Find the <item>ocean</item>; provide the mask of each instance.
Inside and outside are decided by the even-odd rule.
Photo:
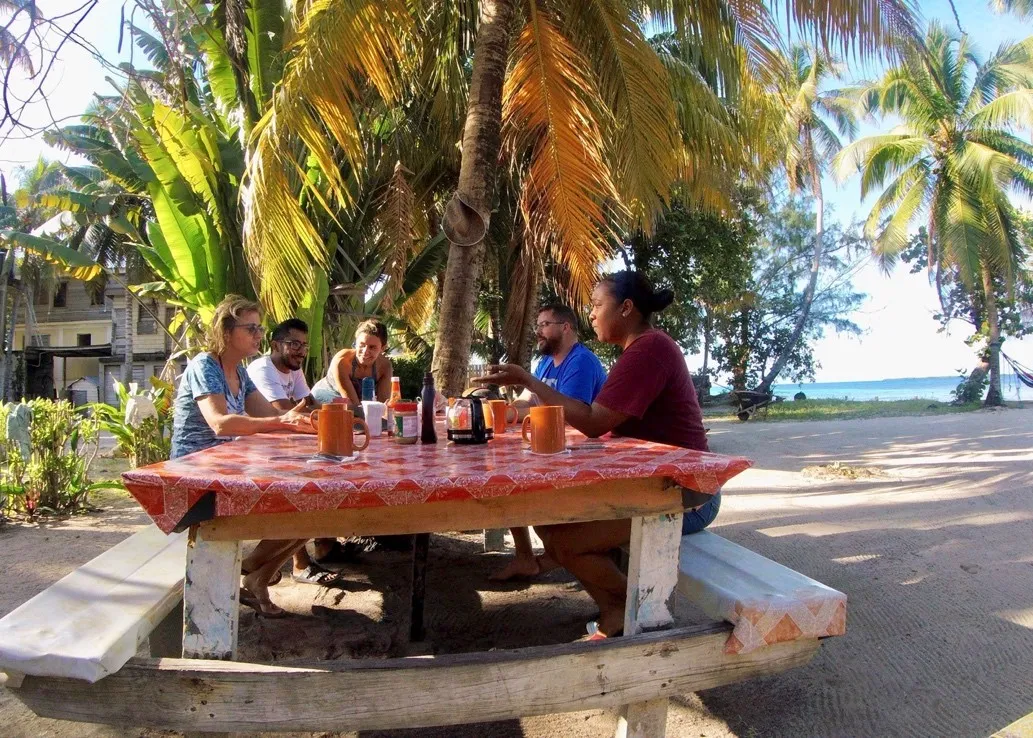
[[[850,382],[824,382],[793,384],[775,384],[772,391],[790,401],[797,392],[803,391],[809,399],[830,399],[871,400],[901,400],[918,398],[942,401],[953,400],[951,393],[959,383],[959,376],[947,377],[905,378]],[[1002,374],[1002,392],[1006,401],[1033,400],[1033,390],[1021,384],[1014,374]]]

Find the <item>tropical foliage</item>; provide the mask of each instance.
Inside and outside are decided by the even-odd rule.
[[[99,419],[101,429],[112,434],[115,439],[118,450],[129,459],[132,469],[167,460],[170,454],[173,417],[174,386],[155,377],[151,377],[151,388],[141,391],[134,383],[127,387],[116,380],[114,387],[119,400],[118,408],[102,403],[96,403],[90,406]]]
[[[72,512],[87,508],[89,494],[95,490],[112,487],[112,482],[92,483],[89,476],[90,467],[98,451],[99,423],[96,418],[75,409],[68,402],[38,399],[20,404],[29,417],[24,433],[14,437],[7,436],[11,426],[6,419],[18,406],[10,402],[0,410],[0,428],[2,432],[0,471],[0,485],[10,510],[32,516]]]
[[[779,41],[774,20],[765,5],[668,3],[494,1],[411,4],[395,1],[373,3],[320,2],[298,19],[296,38],[283,81],[257,131],[257,145],[249,170],[248,198],[252,204],[245,241],[263,299],[271,299],[279,285],[294,285],[285,305],[299,298],[307,269],[327,263],[328,251],[308,213],[294,197],[311,160],[326,177],[326,195],[313,199],[325,213],[350,203],[349,180],[337,173],[336,151],[356,178],[367,171],[361,143],[370,127],[363,113],[372,103],[395,107],[409,89],[429,90],[434,103],[425,108],[427,116],[453,115],[462,108],[463,67],[472,65],[458,185],[466,204],[490,224],[500,172],[514,172],[519,264],[526,273],[514,277],[519,286],[530,284],[547,255],[565,272],[566,293],[575,301],[586,297],[599,265],[623,229],[640,227],[648,232],[668,201],[672,185],[681,178],[699,191],[740,171],[758,146],[744,146],[720,100],[749,90],[777,67]],[[870,54],[910,34],[912,21],[906,4],[884,2],[789,4],[788,18],[823,44]],[[465,374],[485,249],[451,246],[441,308],[435,364],[448,391],[457,391]],[[670,32],[677,43],[657,49],[644,38],[642,22],[647,14],[659,28]],[[450,150],[457,136],[442,140],[438,150]]]
[[[910,50],[882,79],[859,91],[861,110],[868,115],[896,116],[903,122],[887,133],[870,136],[848,145],[837,158],[841,177],[861,171],[861,196],[881,190],[864,228],[887,267],[893,263],[909,243],[910,227],[917,223],[926,226],[928,263],[934,277],[953,270],[969,289],[982,283],[989,354],[990,385],[985,404],[1000,405],[1000,319],[993,283],[996,277],[1010,290],[1022,265],[1023,247],[1009,193],[1033,194],[1033,147],[1016,132],[1033,129],[1033,38],[1004,46],[983,62],[975,55],[968,40],[933,23],[926,34],[924,50]]]
[[[770,373],[773,363],[783,361],[783,376],[793,381],[812,379],[820,363],[814,353],[814,344],[830,328],[838,332],[858,333],[859,329],[850,318],[865,296],[851,289],[849,278],[870,247],[855,230],[832,226],[825,234],[827,243],[821,254],[820,279],[810,301],[802,331],[797,331],[799,316],[803,314],[807,291],[800,287],[809,284],[813,270],[813,236],[816,218],[811,201],[801,197],[789,197],[761,216],[758,226],[760,236],[751,251],[752,260],[747,279],[733,298],[719,305],[713,312],[714,331],[719,338],[713,350],[718,372],[730,374],[734,389],[751,389]]]

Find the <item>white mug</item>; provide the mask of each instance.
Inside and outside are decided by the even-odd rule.
[[[378,437],[382,435],[383,427],[383,419],[386,409],[386,405],[378,401],[363,401],[361,403],[364,415],[371,437]]]

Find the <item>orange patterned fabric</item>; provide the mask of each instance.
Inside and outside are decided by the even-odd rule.
[[[291,434],[260,434],[122,474],[125,485],[162,531],[173,532],[188,510],[207,492],[215,492],[215,517],[380,506],[410,505],[430,502],[511,495],[567,487],[581,486],[604,480],[667,477],[687,488],[714,495],[727,480],[751,466],[747,459],[672,447],[628,438],[601,438],[602,448],[574,450],[552,456],[531,455],[517,433],[508,433],[484,445],[427,444],[399,445],[387,437],[373,438],[367,451],[359,452],[355,461],[336,463],[315,459],[316,437]],[[573,448],[587,441],[582,434],[568,429],[568,442]]]

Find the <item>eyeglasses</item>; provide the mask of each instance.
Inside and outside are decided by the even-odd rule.
[[[307,353],[309,349],[309,345],[308,343],[296,340],[285,340],[280,342],[288,351],[296,353]]]
[[[550,325],[561,325],[567,321],[542,321],[535,324],[535,328],[538,330],[544,329],[546,327]]]
[[[265,332],[265,328],[259,324],[255,323],[238,323],[233,327],[238,328],[243,328],[249,332],[252,336],[259,337],[263,336]]]

